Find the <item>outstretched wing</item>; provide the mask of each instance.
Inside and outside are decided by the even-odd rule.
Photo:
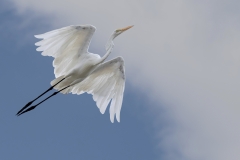
[[[70,26],[51,31],[40,35],[35,35],[36,38],[42,39],[44,39],[34,44],[38,46],[37,51],[42,51],[42,55],[45,56],[51,56],[55,58],[53,62],[54,69],[54,73],[56,78],[60,76],[65,75],[73,69],[75,65],[80,63],[85,59],[90,56],[96,59],[96,58],[100,58],[100,56],[95,54],[88,53],[88,48],[92,37],[94,32],[96,30],[94,26],[88,25],[82,25],[80,26]]]
[[[111,103],[109,111],[110,111],[110,119],[113,124],[114,120],[114,117],[116,113],[116,118],[119,123],[120,121],[120,113],[122,104],[124,88],[125,88],[125,78],[124,63],[123,58],[119,57],[99,65],[99,67],[90,74],[86,79],[79,83],[69,88],[68,92],[72,92],[74,94],[81,94],[85,92],[86,92],[93,95],[94,102],[95,100],[97,105],[97,106],[100,110],[101,113],[104,114],[107,107],[111,99]]]

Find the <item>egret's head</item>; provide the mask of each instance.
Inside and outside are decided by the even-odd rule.
[[[115,38],[122,33],[127,30],[133,27],[133,26],[134,25],[123,28],[115,30],[109,39],[109,40],[106,45],[106,50],[108,50],[108,49],[113,47],[114,46],[113,42],[114,38]]]
[[[130,26],[124,28],[118,29],[114,31],[115,37],[119,35],[125,31],[133,27],[133,26],[134,25]]]

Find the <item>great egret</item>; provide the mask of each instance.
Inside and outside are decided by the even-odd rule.
[[[93,25],[72,25],[38,35],[35,35],[35,38],[44,39],[34,44],[38,46],[37,51],[42,51],[42,56],[50,56],[54,57],[53,65],[54,67],[54,72],[56,79],[51,81],[51,87],[32,101],[28,102],[17,114],[18,116],[32,110],[45,101],[60,92],[64,94],[70,93],[79,95],[85,92],[93,95],[93,100],[96,101],[97,106],[102,114],[104,113],[110,101],[111,101],[110,110],[110,119],[113,124],[115,114],[118,122],[120,122],[120,113],[125,85],[124,61],[122,57],[118,57],[104,63],[104,62],[111,52],[114,46],[113,41],[115,37],[134,26],[129,26],[124,28],[115,30],[109,39],[106,45],[106,53],[102,58],[97,54],[89,53],[88,50],[91,39],[96,29]],[[44,100],[33,106],[29,107],[33,102],[54,88],[54,89],[58,90]]]

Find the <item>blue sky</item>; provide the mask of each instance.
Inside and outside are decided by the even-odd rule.
[[[1,136],[0,141],[1,159],[11,160],[16,159],[33,159],[37,160],[48,159],[130,159],[157,159],[156,142],[155,136],[153,133],[154,128],[150,122],[151,118],[145,106],[154,105],[150,102],[135,88],[127,82],[126,87],[121,115],[121,123],[116,123],[112,124],[109,119],[109,114],[107,111],[103,116],[98,110],[91,96],[86,94],[80,96],[72,95],[59,95],[43,104],[33,111],[19,117],[15,116],[16,112],[29,101],[49,87],[49,83],[54,77],[51,57],[43,57],[37,51],[36,53],[34,44],[37,40],[32,35],[50,30],[49,20],[45,17],[30,18],[31,12],[21,15],[18,14],[14,6],[10,3],[1,1],[0,8],[0,43],[1,53],[0,64],[2,81],[1,89],[0,116]],[[90,49],[97,52],[95,48]]]

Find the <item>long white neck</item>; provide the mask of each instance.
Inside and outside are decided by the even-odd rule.
[[[105,47],[107,52],[105,54],[100,60],[97,64],[99,64],[105,61],[105,59],[109,56],[112,51],[114,47],[114,45],[113,41],[116,36],[117,35],[113,33],[110,37],[108,41],[109,42],[107,42]]]

